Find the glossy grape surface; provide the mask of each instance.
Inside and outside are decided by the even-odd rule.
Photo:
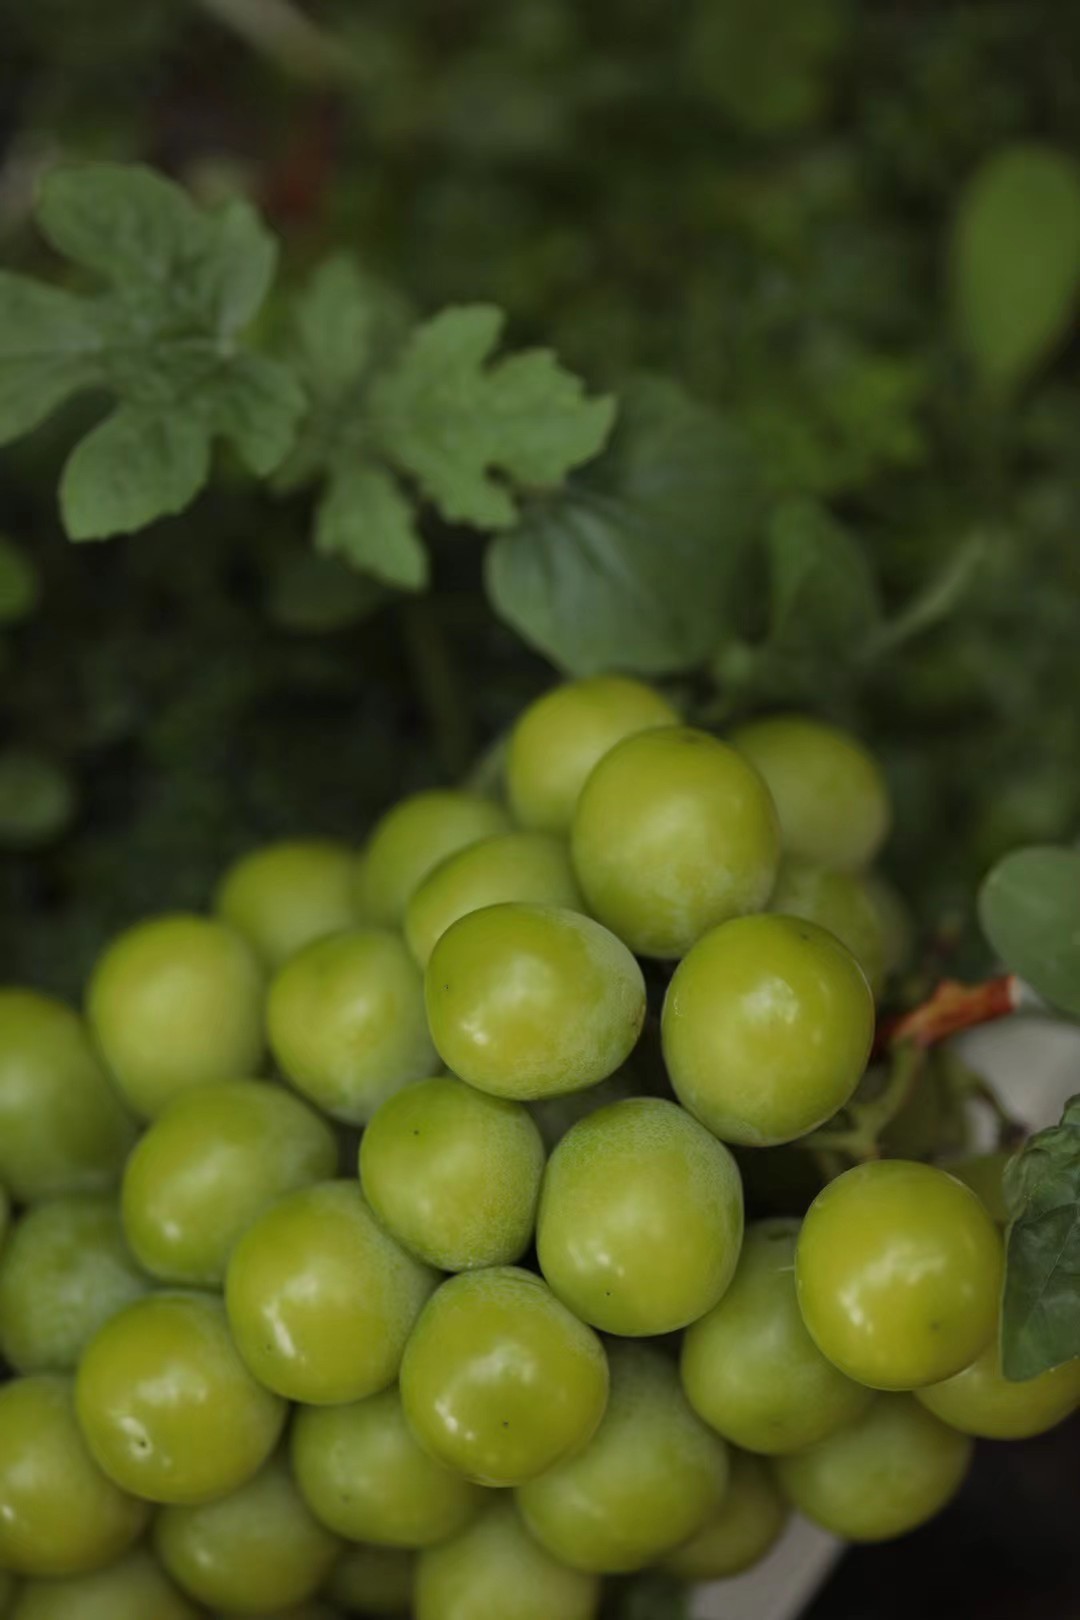
[[[354,897],[354,854],[347,845],[329,840],[295,840],[266,845],[239,859],[226,873],[215,895],[215,909],[220,917],[246,938],[268,970],[275,970],[304,946],[355,925],[357,919]]]
[[[759,1457],[743,1451],[729,1450],[730,1478],[724,1498],[699,1531],[662,1561],[663,1569],[688,1582],[704,1582],[729,1578],[757,1564],[768,1553],[779,1538],[788,1519],[789,1508],[778,1487],[771,1467]]]
[[[388,1095],[438,1069],[438,1058],[427,1029],[422,976],[401,938],[382,928],[363,928],[315,942],[292,958],[272,980],[267,1007],[269,1037],[274,1056],[293,1085],[325,1112],[346,1123],[364,1124]]]
[[[1068,1418],[1080,1405],[1080,1357],[1022,1381],[1009,1381],[1002,1373],[998,1341],[995,1337],[971,1365],[941,1383],[925,1386],[916,1392],[918,1400],[934,1415],[958,1431],[978,1437],[999,1440],[1022,1440],[1045,1432]]]
[[[880,905],[864,875],[833,869],[795,857],[788,857],[783,862],[769,908],[778,914],[801,918],[828,930],[849,950],[862,969],[875,996],[879,995],[885,978],[889,947],[884,932]]]
[[[524,904],[502,904],[471,913],[454,924],[435,946],[425,974],[425,996],[431,1033],[440,1057],[454,1073],[484,1092],[525,1100],[583,1089],[609,1076],[627,1058],[640,1033],[646,1009],[645,983],[638,963],[618,938],[592,919],[567,909]]]
[[[528,1620],[594,1620],[599,1608],[600,1588],[597,1577],[564,1567],[537,1544],[524,1527],[510,1499],[496,1500],[482,1517],[460,1536],[423,1554],[418,1565],[415,1620]]]
[[[664,1056],[671,1083],[684,1106],[720,1139],[755,1147],[772,1146],[797,1139],[825,1122],[850,1099],[865,1069],[874,1034],[874,1002],[864,974],[848,950],[829,932],[801,919],[764,915],[732,920],[703,937],[676,970],[665,997],[662,1026]]]
[[[203,1613],[178,1591],[149,1552],[139,1548],[97,1573],[60,1580],[28,1582],[21,1590],[9,1620],[202,1620]],[[0,1615],[5,1611],[0,1601]]]
[[[141,1139],[128,1161],[122,1188],[123,1222],[132,1250],[147,1271],[163,1281],[212,1288],[223,1284],[228,1259],[235,1242],[273,1200],[292,1190],[333,1176],[338,1164],[338,1148],[332,1129],[301,1101],[279,1087],[256,1081],[230,1081],[188,1092],[175,1099]]]
[[[431,870],[450,855],[478,841],[510,830],[510,819],[505,809],[493,800],[458,790],[436,789],[416,793],[390,808],[376,825],[357,867],[357,897],[361,918],[384,927],[398,927],[402,923],[409,900]]]
[[[779,823],[768,791],[758,773],[735,751],[706,733],[683,727],[669,727],[638,734],[623,741],[600,761],[584,786],[574,816],[571,845],[575,871],[591,912],[641,956],[680,958],[711,926],[765,906],[775,884],[780,854]]]
[[[424,968],[437,941],[458,918],[490,905],[517,901],[583,910],[583,902],[570,861],[569,848],[565,841],[545,833],[512,832],[485,839],[452,855],[432,870],[410,899],[405,918],[405,935],[416,961]]]
[[[688,1325],[714,1306],[733,1277],[742,1239],[743,1211],[740,1175],[727,1149],[673,1103],[654,1098],[633,1098],[597,1111],[575,1125],[554,1150],[544,1177],[536,1242],[541,1267],[555,1294],[582,1319],[606,1332],[635,1336],[667,1333]]]

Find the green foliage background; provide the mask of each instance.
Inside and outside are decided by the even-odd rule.
[[[990,862],[1019,842],[1073,839],[1079,819],[1080,402],[1069,196],[1046,204],[1063,257],[1034,278],[1022,244],[1042,229],[1030,169],[971,224],[973,184],[1003,150],[1080,151],[1080,11],[1051,0],[901,6],[836,0],[377,0],[310,3],[326,53],[236,34],[226,2],[5,0],[0,5],[0,256],[18,271],[58,274],[30,218],[39,173],[59,157],[138,159],[159,165],[210,201],[239,190],[255,198],[286,241],[270,328],[325,254],[344,247],[426,313],[450,302],[490,302],[507,311],[512,342],[549,345],[596,390],[616,390],[642,368],[674,378],[716,412],[727,449],[713,487],[690,486],[678,520],[634,569],[707,582],[716,622],[687,643],[686,664],[650,655],[644,628],[616,662],[663,671],[698,718],[722,724],[745,711],[794,703],[858,726],[886,760],[899,807],[891,861],[925,929],[959,968],[979,960],[972,896]],[[226,456],[211,491],[184,515],[103,547],[70,546],[56,516],[57,466],[99,408],[78,402],[0,459],[0,528],[17,550],[0,558],[0,974],[74,993],[105,933],[149,908],[203,904],[222,865],[260,838],[307,829],[356,837],[394,794],[459,770],[553,674],[540,649],[581,668],[603,632],[590,604],[554,645],[530,608],[484,593],[478,536],[428,521],[434,589],[416,598],[384,590],[310,549],[312,495],[261,490]],[[651,395],[675,483],[695,420]],[[568,550],[540,508],[488,563],[489,586],[509,545]],[[1003,266],[1003,278],[974,297],[964,267],[973,253]]]

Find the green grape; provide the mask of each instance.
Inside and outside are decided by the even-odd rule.
[[[524,1105],[480,1092],[450,1076],[418,1082],[383,1104],[362,1136],[359,1159],[363,1191],[381,1224],[416,1256],[443,1271],[456,1271],[513,1262],[523,1254],[532,1239],[545,1158],[541,1135]]]
[[[876,1389],[909,1390],[940,1381],[970,1365],[991,1340],[996,1328],[1003,1269],[1002,1238],[973,1191],[939,1169],[899,1159],[862,1164],[840,1176],[821,1192],[807,1213],[797,1246],[796,1277],[800,1309],[809,1332],[825,1356],[854,1380]]]
[[[239,859],[226,873],[215,895],[215,912],[245,938],[268,969],[274,971],[305,945],[355,925],[357,918],[354,896],[354,854],[348,846],[332,840],[286,841],[264,846]]]
[[[856,739],[833,727],[808,717],[792,715],[772,717],[743,726],[731,736],[732,745],[751,761],[768,785],[779,815],[785,852],[841,870],[858,871],[875,858],[889,831],[891,812],[887,788],[877,763]]]
[[[548,1151],[554,1148],[574,1125],[600,1109],[642,1094],[644,1088],[630,1066],[625,1066],[613,1075],[584,1091],[563,1094],[534,1100],[527,1106]]]
[[[87,1343],[116,1312],[146,1292],[150,1283],[138,1270],[125,1243],[119,1212],[110,1194],[73,1194],[31,1209],[20,1219],[0,1260],[0,1354],[18,1373],[73,1372]]]
[[[2,1257],[7,1240],[11,1221],[11,1209],[9,1196],[5,1187],[0,1182],[0,1257]]]
[[[299,1091],[336,1119],[351,1124],[365,1124],[388,1095],[433,1072],[439,1066],[426,1023],[422,976],[401,938],[383,929],[363,928],[318,941],[298,953],[277,973],[270,986],[267,1013],[270,1046],[285,1075]]]
[[[525,828],[552,833],[568,833],[582,788],[595,765],[622,739],[654,727],[679,724],[681,716],[663,697],[644,683],[618,676],[596,676],[560,685],[531,704],[519,717],[510,736],[507,764],[507,790],[514,817]]]
[[[166,1507],[156,1518],[153,1543],[162,1564],[183,1591],[205,1605],[227,1611],[288,1607],[313,1597],[327,1578],[340,1550],[340,1542],[311,1515],[282,1457],[276,1457],[234,1493],[204,1505]]]
[[[695,1583],[725,1579],[747,1570],[764,1558],[778,1540],[787,1522],[788,1508],[769,1465],[757,1456],[733,1449],[729,1451],[730,1473],[729,1486],[720,1504],[697,1533],[662,1560],[662,1568],[679,1579]]]
[[[771,901],[772,912],[810,921],[834,934],[849,950],[862,969],[875,996],[879,995],[885,978],[886,944],[879,905],[873,897],[867,880],[859,874],[831,869],[796,857],[785,857]]]
[[[418,1563],[415,1620],[556,1620],[595,1620],[600,1604],[600,1583],[595,1576],[566,1568],[544,1551],[526,1531],[511,1500],[494,1500],[484,1515],[460,1536],[424,1553]]]
[[[280,1200],[260,1217],[235,1246],[227,1272],[226,1303],[234,1340],[247,1365],[260,1383],[289,1399],[315,1405],[338,1404],[363,1398],[393,1383],[412,1327],[438,1278],[381,1229],[355,1183],[335,1181],[300,1190]]]
[[[64,1580],[34,1581],[23,1586],[9,1620],[199,1620],[202,1613],[175,1588],[150,1553],[138,1548],[119,1561],[98,1572]]]
[[[131,1304],[101,1329],[85,1351],[76,1380],[76,1402],[80,1426],[96,1462],[114,1482],[145,1500],[165,1504],[198,1504],[235,1491],[258,1471],[277,1444],[287,1415],[284,1403],[252,1379],[232,1344],[223,1306],[210,1296],[160,1293]]]
[[[650,1345],[614,1344],[609,1347],[611,1393],[604,1419],[586,1449],[518,1489],[518,1503],[528,1529],[547,1551],[570,1567],[598,1574],[618,1574],[642,1569],[695,1534],[718,1508],[728,1487],[729,1465],[726,1445],[693,1414],[680,1385],[677,1370],[665,1354]]]
[[[665,1334],[685,1326],[712,1308],[728,1286],[735,1271],[743,1230],[742,1188],[737,1169],[727,1149],[673,1103],[657,1098],[634,1098],[597,1111],[573,1127],[554,1150],[545,1174],[538,1222],[537,1245],[541,1269],[556,1295],[579,1317],[606,1332],[632,1336]]]
[[[275,1609],[272,1614],[253,1616],[245,1610],[248,1620],[341,1620],[336,1610],[332,1610],[321,1602],[312,1602],[293,1606],[285,1610]]]
[[[766,915],[731,920],[705,935],[676,969],[665,998],[662,1022],[663,1053],[672,1085],[683,1106],[721,1139],[757,1148],[793,1141],[824,1123],[848,1102],[862,1077],[873,1042],[875,1018],[873,998],[863,972],[846,947],[825,929],[795,918]]]
[[[1057,1426],[1080,1407],[1080,1356],[1023,1381],[1007,1380],[1002,1373],[999,1343],[996,1335],[972,1364],[945,1381],[917,1389],[916,1397],[931,1413],[954,1429],[976,1437],[1000,1440],[1026,1439]]]
[[[299,1409],[292,1431],[292,1465],[299,1488],[314,1515],[331,1530],[351,1541],[417,1549],[438,1543],[460,1532],[479,1512],[486,1495],[482,1488],[439,1464],[421,1448],[408,1425],[398,1389],[390,1389],[358,1402],[341,1406]]]
[[[257,1072],[263,1053],[263,979],[256,959],[247,942],[224,923],[192,915],[178,914],[158,917],[131,928],[114,940],[98,961],[87,991],[87,1015],[106,1063],[128,1105],[143,1119],[154,1119],[177,1094],[199,1085]]]
[[[688,1328],[683,1341],[681,1367],[684,1389],[696,1413],[722,1435],[745,1450],[770,1454],[791,1452],[813,1443],[859,1416],[870,1404],[872,1393],[841,1374],[818,1350],[802,1321],[796,1295],[794,1272],[798,1221],[772,1220],[755,1224],[747,1230],[735,1278],[715,1308]]]
[[[278,1087],[259,1081],[230,1081],[189,1091],[176,1098],[145,1134],[129,1158],[122,1189],[123,1224],[134,1254],[149,1273],[165,1281],[214,1288],[223,1284],[229,1256],[238,1238],[279,1195],[333,1176],[338,1164],[337,1144],[331,1128],[298,1099]]]
[[[950,1159],[946,1167],[949,1173],[969,1187],[975,1192],[994,1221],[1001,1227],[1007,1226],[1010,1218],[1004,1192],[1004,1172],[1013,1155],[1007,1151],[967,1155],[958,1159]]]
[[[938,1513],[959,1489],[970,1464],[972,1441],[938,1421],[909,1394],[879,1394],[863,1417],[803,1451],[777,1460],[775,1465],[782,1490],[801,1513],[840,1538],[860,1542],[884,1541],[913,1530]]]
[[[324,1593],[331,1601],[349,1614],[384,1616],[411,1614],[417,1560],[412,1552],[356,1545],[348,1548],[332,1572]]]
[[[70,1379],[45,1375],[19,1378],[0,1386],[0,1567],[15,1575],[53,1578],[92,1572],[116,1560],[138,1539],[149,1520],[149,1506],[120,1490],[100,1469],[89,1452],[77,1424]]]
[[[428,1020],[439,1056],[456,1075],[485,1092],[525,1100],[583,1089],[614,1073],[634,1048],[646,1013],[646,991],[641,969],[626,947],[604,927],[577,912],[554,907],[507,903],[468,914],[444,934],[434,949],[424,977]]]
[[[543,833],[512,832],[485,839],[453,854],[433,869],[413,894],[406,911],[404,928],[409,947],[418,963],[425,967],[438,940],[459,918],[491,905],[517,901],[581,910],[583,905],[565,841]]]
[[[608,1367],[603,1347],[594,1333],[566,1310],[537,1276],[514,1267],[498,1267],[454,1276],[439,1288],[421,1315],[407,1347],[401,1370],[401,1394],[406,1416],[418,1440],[433,1457],[479,1484],[508,1487],[534,1477],[586,1444],[600,1423],[608,1396]]]
[[[428,873],[445,858],[475,842],[510,830],[510,820],[504,808],[496,802],[468,792],[441,789],[419,792],[397,803],[377,822],[359,862],[356,882],[361,917],[380,926],[399,927],[403,921],[408,902]]]
[[[890,977],[901,972],[908,967],[914,950],[915,938],[915,922],[909,907],[892,883],[879,873],[872,871],[863,875],[862,883],[876,911],[884,951],[883,964],[885,976]]]
[[[594,769],[579,797],[570,841],[575,871],[591,912],[641,956],[680,958],[712,925],[765,907],[776,880],[780,851],[779,825],[769,793],[756,771],[731,748],[706,733],[683,727],[667,727],[635,735],[618,744]]]
[[[0,988],[0,1179],[16,1202],[25,1204],[71,1192],[107,1188],[118,1183],[126,1155],[135,1139],[135,1128],[95,1056],[80,1019],[62,1003],[30,990]]]

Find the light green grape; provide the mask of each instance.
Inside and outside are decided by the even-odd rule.
[[[523,827],[553,833],[568,833],[580,793],[595,764],[624,738],[653,727],[679,724],[680,715],[659,693],[639,681],[617,676],[595,676],[564,684],[543,695],[521,713],[510,735],[507,764],[507,789],[514,816]]]
[[[775,913],[809,920],[832,933],[846,946],[862,969],[875,996],[879,994],[885,979],[887,947],[879,906],[866,879],[859,874],[831,869],[796,857],[788,857],[782,862],[770,909]]]
[[[754,1566],[764,1558],[780,1537],[788,1518],[789,1508],[776,1483],[771,1467],[758,1456],[730,1449],[730,1480],[722,1501],[696,1534],[661,1561],[664,1569],[678,1578],[693,1583],[726,1579]]]
[[[954,1429],[986,1439],[1008,1440],[1029,1438],[1055,1427],[1080,1407],[1080,1357],[1019,1382],[1006,1379],[1002,1371],[999,1343],[996,1336],[971,1365],[944,1381],[917,1389],[916,1396],[926,1409]]]
[[[22,1587],[9,1620],[199,1620],[203,1613],[175,1588],[154,1558],[146,1551],[138,1548],[119,1561],[98,1572],[64,1580],[32,1581]],[[0,1615],[6,1613],[0,1600]]]
[[[246,939],[271,972],[302,948],[316,940],[354,926],[358,920],[354,897],[354,854],[347,845],[329,840],[295,840],[266,845],[239,859],[226,873],[215,895],[215,911]]]
[[[544,833],[512,832],[481,840],[447,858],[431,871],[411,897],[406,911],[404,929],[409,946],[420,967],[426,966],[434,946],[451,925],[461,917],[487,906],[516,900],[582,910],[583,903],[570,860],[568,845],[562,840]]]
[[[765,907],[774,886],[780,855],[779,823],[768,791],[758,772],[733,749],[703,731],[673,726],[640,733],[620,743],[598,763],[582,790],[574,816],[571,841],[574,868],[590,911],[639,955],[667,958],[681,957],[712,925]]]
[[[495,1500],[484,1515],[460,1536],[422,1554],[418,1565],[415,1620],[539,1620],[594,1620],[599,1608],[600,1584],[596,1576],[566,1568],[537,1544],[524,1528],[511,1500]]]
[[[510,819],[504,807],[492,800],[464,791],[437,789],[417,793],[392,806],[377,823],[358,863],[356,876],[358,913],[369,923],[396,928],[403,922],[408,902],[428,873],[445,858],[473,843],[510,830]]]

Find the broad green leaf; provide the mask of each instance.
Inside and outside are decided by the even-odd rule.
[[[12,849],[32,849],[51,842],[65,830],[75,812],[76,796],[74,786],[65,770],[47,757],[28,750],[12,749],[0,755],[0,846]]]
[[[321,553],[341,557],[358,570],[369,574],[387,584],[406,590],[418,590],[428,581],[428,558],[415,527],[413,509],[392,475],[379,467],[360,464],[350,467],[342,466],[332,478],[317,511],[316,544]]]
[[[33,566],[18,548],[7,539],[0,537],[0,625],[8,625],[20,622],[32,613],[38,601],[40,590],[37,574]]]
[[[265,605],[268,618],[280,628],[294,633],[317,635],[333,633],[363,621],[389,600],[389,593],[371,577],[360,574],[335,559],[292,546],[272,569],[267,585]]]
[[[41,230],[62,255],[111,282],[152,283],[166,291],[166,280],[197,264],[204,242],[204,216],[182,188],[151,169],[136,165],[98,163],[60,166],[44,176],[35,213]]]
[[[875,578],[864,553],[852,535],[835,520],[825,507],[812,500],[791,499],[776,509],[765,536],[771,576],[770,642],[774,650],[793,656],[823,652],[834,659],[845,660],[855,656],[880,617],[880,602]]]
[[[1028,982],[1043,999],[1075,1017],[1080,1017],[1080,851],[1049,846],[1017,850],[1000,861],[984,882],[979,897],[979,915],[986,937],[1008,968]]]
[[[952,276],[956,327],[961,341],[987,384],[1011,389],[1046,358],[1062,338],[1074,318],[1080,286],[1080,168],[1067,154],[1036,143],[1022,143],[1000,150],[979,169],[961,198],[952,241]]]
[[[329,258],[316,270],[296,305],[296,328],[298,357],[306,383],[315,399],[336,401],[357,387],[369,370],[384,363],[402,342],[414,318],[408,302],[400,293],[367,273],[346,253]]]
[[[297,380],[285,366],[260,355],[239,355],[224,371],[219,381],[208,392],[209,418],[216,432],[229,440],[246,466],[257,475],[266,476],[277,468],[293,444],[297,424],[304,410],[304,395]]]
[[[101,539],[141,528],[162,517],[175,514],[188,505],[206,480],[210,458],[210,438],[203,423],[190,414],[148,414],[133,407],[121,406],[76,446],[63,471],[60,494],[65,529],[73,540]]]
[[[491,305],[449,307],[415,330],[396,364],[372,385],[372,426],[380,449],[390,460],[414,477],[447,520],[504,529],[515,521],[517,506],[506,481],[535,490],[558,485],[570,469],[594,457],[609,436],[615,408],[610,398],[587,399],[581,381],[561,368],[550,351],[528,351],[488,364],[502,332],[504,315]]]
[[[1002,1367],[1008,1379],[1023,1380],[1080,1355],[1080,1095],[1067,1104],[1061,1124],[1036,1134],[1006,1169],[1004,1188],[1011,1219],[1007,1243],[1007,1259],[1002,1318]]]
[[[203,226],[208,238],[204,261],[198,276],[209,311],[215,316],[216,329],[221,336],[228,337],[242,330],[254,317],[262,306],[271,288],[278,262],[278,243],[249,202],[234,198],[215,212],[202,214]]]
[[[558,495],[529,507],[516,530],[495,540],[487,556],[487,587],[498,614],[562,668],[577,675],[614,668],[656,674],[692,668],[704,661],[729,626],[734,575],[761,520],[762,502],[759,479],[743,437],[719,414],[693,401],[675,383],[648,377],[634,381],[621,398],[619,420],[609,448],[595,464],[572,478]]]
[[[0,272],[0,445],[31,431],[70,396],[102,380],[102,344],[91,305],[62,291],[14,274]]]

